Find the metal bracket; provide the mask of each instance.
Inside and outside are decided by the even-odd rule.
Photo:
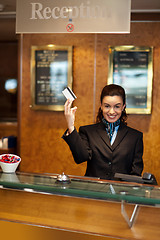
[[[132,227],[135,221],[136,216],[138,213],[139,206],[137,203],[135,206],[132,214],[130,220],[125,210],[125,206],[124,205],[125,201],[123,199],[121,202],[121,213],[126,221],[130,229]]]

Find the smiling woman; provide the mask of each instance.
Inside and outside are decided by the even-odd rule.
[[[113,97],[109,96],[106,96],[103,100],[101,107],[101,109],[103,113],[104,116],[106,116],[106,120],[109,122],[113,122],[117,121],[120,117],[125,105],[124,106],[121,98],[122,97],[117,96]]]
[[[109,122],[116,122],[120,117],[122,122],[126,122],[127,117],[125,109],[126,107],[126,96],[125,92],[123,88],[117,85],[114,84],[108,85],[103,88],[100,99],[101,103],[97,117],[97,122],[100,122],[104,117]]]
[[[87,161],[86,176],[95,177],[105,179],[114,179],[115,173],[131,174],[136,175],[141,175],[143,168],[143,162],[142,158],[143,152],[143,134],[135,129],[128,127],[126,122],[127,116],[125,110],[126,104],[125,99],[125,90],[119,85],[112,84],[104,87],[101,94],[101,103],[97,117],[97,123],[79,128],[79,134],[74,126],[75,118],[75,112],[77,111],[77,107],[71,108],[72,102],[71,100],[67,100],[65,104],[65,115],[68,127],[63,136],[63,138],[69,146],[72,152],[75,161],[77,164]]]

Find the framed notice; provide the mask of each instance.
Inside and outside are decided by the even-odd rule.
[[[72,46],[59,46],[50,44],[45,46],[31,46],[31,85],[32,105],[32,109],[37,110],[64,111],[64,104],[66,100],[62,92],[68,85],[72,90]]]
[[[146,47],[124,46],[110,46],[109,49],[109,72],[108,83],[110,84],[112,83],[120,85],[125,89],[126,95],[126,109],[127,113],[136,114],[151,114],[152,93],[152,89],[153,67],[153,47]]]

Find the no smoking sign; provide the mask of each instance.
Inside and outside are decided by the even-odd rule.
[[[66,27],[67,31],[69,32],[73,32],[74,30],[74,25],[71,23],[69,23]]]

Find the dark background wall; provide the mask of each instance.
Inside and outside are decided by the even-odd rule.
[[[157,178],[160,184],[160,161],[159,157],[160,151],[160,127],[159,123],[160,105],[160,43],[160,22],[141,23],[135,22],[131,24],[131,34],[38,34],[24,34],[22,40],[23,46],[22,77],[20,80],[20,97],[19,101],[20,105],[19,125],[20,141],[19,149],[22,160],[20,167],[21,171],[53,173],[60,173],[65,172],[66,174],[79,175],[84,175],[86,164],[76,165],[73,160],[72,156],[68,147],[61,137],[66,128],[66,124],[63,112],[35,111],[30,108],[31,100],[31,74],[30,70],[31,58],[31,46],[34,45],[38,46],[50,44],[61,45],[73,45],[73,89],[77,97],[75,104],[78,108],[76,115],[76,128],[78,129],[80,125],[90,124],[94,122],[95,118],[95,112],[97,112],[99,105],[99,96],[103,86],[107,84],[108,72],[108,49],[109,45],[115,46],[120,45],[153,46],[154,50],[153,59],[154,66],[153,71],[153,88],[152,111],[152,115],[129,115],[128,120],[128,125],[137,129],[144,133],[144,171],[152,172]]]
[[[6,80],[10,78],[13,78],[17,79],[18,77],[18,43],[19,42],[14,39],[13,41],[0,41],[0,138],[5,137],[3,136],[8,136],[12,135],[17,136],[17,121],[11,122],[7,120],[11,118],[10,117],[15,120],[16,116],[17,105],[16,94],[10,94],[6,91],[5,90],[4,85]]]

